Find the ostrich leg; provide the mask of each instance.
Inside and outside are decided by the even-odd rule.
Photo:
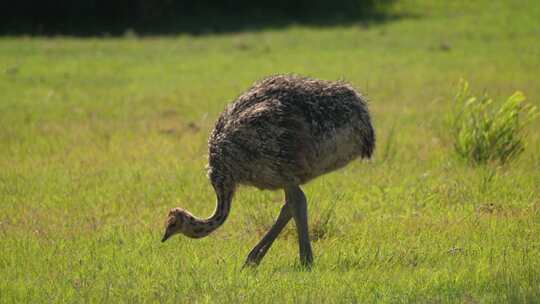
[[[310,267],[313,261],[312,251],[309,239],[307,216],[307,207],[305,195],[299,186],[292,186],[286,188],[286,195],[292,199],[288,201],[291,207],[297,230],[299,243],[299,247],[300,261],[303,266]]]
[[[256,246],[252,249],[247,258],[244,264],[244,267],[252,265],[253,266],[258,265],[274,241],[286,225],[290,220],[292,216],[292,212],[287,194],[286,195],[286,201],[283,205],[281,209],[280,213],[276,221],[270,229],[264,236]]]

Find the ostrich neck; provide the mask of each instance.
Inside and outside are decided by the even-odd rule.
[[[216,207],[213,214],[208,218],[199,218],[188,213],[186,227],[185,235],[192,238],[201,238],[207,236],[222,225],[228,217],[230,210],[232,198],[235,190],[229,189],[216,189],[216,194],[217,198]]]

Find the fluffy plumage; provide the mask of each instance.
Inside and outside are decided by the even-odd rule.
[[[291,184],[298,185],[303,184],[316,177],[344,166],[356,157],[371,157],[374,148],[375,137],[364,98],[349,85],[342,82],[332,82],[287,75],[279,75],[267,78],[257,83],[225,109],[217,121],[209,139],[209,161],[208,170],[210,179],[230,178],[236,183],[253,185],[261,189],[279,189]]]

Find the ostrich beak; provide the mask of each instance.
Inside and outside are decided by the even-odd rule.
[[[167,232],[169,231],[166,231],[162,238],[161,242],[165,242],[171,235]]]

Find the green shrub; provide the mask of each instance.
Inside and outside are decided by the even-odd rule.
[[[467,81],[461,80],[459,90],[456,96],[453,110],[450,118],[452,135],[455,150],[460,157],[472,164],[482,164],[490,162],[498,162],[503,164],[515,158],[522,153],[525,147],[525,127],[531,123],[539,114],[535,106],[525,103],[525,95],[518,90],[504,102],[499,105],[485,94],[479,98],[471,95]]]

